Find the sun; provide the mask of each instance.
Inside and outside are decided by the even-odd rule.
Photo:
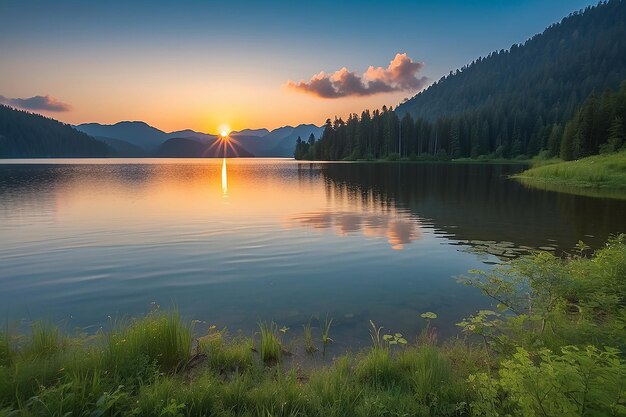
[[[230,132],[230,127],[227,125],[221,125],[219,129],[220,131],[220,136],[224,138],[228,137],[228,136]]]

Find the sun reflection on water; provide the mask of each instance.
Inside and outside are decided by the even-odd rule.
[[[221,175],[222,187],[222,191],[224,196],[227,196],[228,192],[227,168],[226,165],[226,158],[223,158],[222,169]]]

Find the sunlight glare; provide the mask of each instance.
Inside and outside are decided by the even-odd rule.
[[[222,187],[223,195],[226,196],[228,191],[227,174],[226,162],[226,158],[223,158],[222,171],[221,180],[222,178]]]
[[[220,136],[224,138],[228,136],[230,132],[230,128],[228,125],[224,124],[219,127],[220,135]]]

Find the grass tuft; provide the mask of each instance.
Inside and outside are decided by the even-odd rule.
[[[171,372],[190,358],[192,343],[192,326],[184,323],[175,309],[168,313],[154,311],[143,318],[129,322],[122,321],[115,324],[108,338],[108,360],[111,367],[118,370],[131,369],[138,358],[150,364],[155,364],[162,371]]]
[[[259,350],[262,361],[267,364],[271,364],[280,361],[282,354],[282,347],[278,335],[278,327],[276,323],[272,322],[268,324],[267,322],[261,322],[258,324],[260,332],[260,348]]]
[[[307,324],[303,326],[304,339],[305,349],[306,353],[311,354],[313,354],[318,349],[314,346],[313,341],[313,340],[311,320],[309,320]]]

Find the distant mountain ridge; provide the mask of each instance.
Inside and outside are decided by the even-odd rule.
[[[200,148],[186,141],[179,141],[171,142],[163,149],[163,144],[172,139],[186,139],[195,141],[203,145],[211,144],[216,140],[217,135],[195,131],[188,129],[168,133],[140,121],[124,121],[109,125],[94,123],[86,123],[75,126],[76,129],[89,135],[101,139],[121,154],[132,153],[135,157],[138,149],[149,155],[156,153],[160,155],[170,151],[174,154],[183,153],[195,154]],[[284,126],[270,131],[266,129],[245,129],[231,133],[233,147],[240,152],[241,156],[286,157],[293,157],[296,141],[299,136],[306,141],[311,133],[318,139],[321,135],[323,128],[310,124],[302,124],[295,127],[291,126]],[[174,149],[178,145],[182,149]]]

